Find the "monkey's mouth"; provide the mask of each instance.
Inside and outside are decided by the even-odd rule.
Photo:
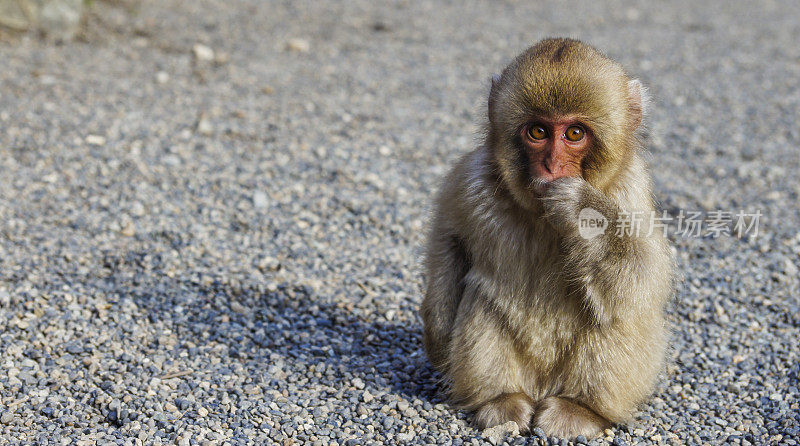
[[[551,183],[561,178],[578,177],[582,176],[580,172],[562,171],[558,173],[554,173],[546,164],[545,162],[534,162],[533,165],[537,167],[530,168],[528,173],[529,179],[529,189],[535,193],[540,195],[545,192],[545,191]]]
[[[530,182],[530,186],[529,187],[534,193],[539,194],[543,194],[551,182],[551,181],[541,177],[533,176]]]

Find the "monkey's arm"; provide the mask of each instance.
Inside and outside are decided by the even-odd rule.
[[[445,216],[440,214],[436,218],[428,241],[426,265],[427,275],[426,279],[427,289],[421,307],[421,315],[424,322],[424,330],[423,343],[433,366],[440,370],[444,370],[448,356],[450,338],[457,311],[464,289],[463,279],[470,267],[469,255],[461,238],[452,230],[447,227]]]
[[[546,218],[561,235],[565,269],[571,280],[585,292],[586,302],[598,324],[608,324],[623,313],[638,313],[642,316],[663,304],[668,297],[665,291],[670,289],[672,257],[665,239],[659,230],[651,231],[649,209],[636,210],[625,209],[616,201],[595,188],[581,178],[562,178],[550,184],[542,199]],[[604,233],[593,236],[585,227],[581,230],[579,218],[596,216],[600,214],[608,221]],[[594,214],[582,210],[588,208],[598,212]],[[633,222],[639,221],[638,229]]]

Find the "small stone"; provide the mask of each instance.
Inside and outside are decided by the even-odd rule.
[[[784,264],[784,269],[787,275],[792,277],[797,275],[798,273],[798,268],[794,263],[794,262],[789,259],[785,259]]]
[[[417,410],[413,408],[409,407],[409,408],[404,411],[403,410],[403,415],[409,418],[414,418],[418,416],[419,414]]]
[[[138,217],[144,216],[146,212],[146,210],[144,206],[141,202],[137,201],[136,201],[131,205],[130,212],[131,214]]]
[[[91,134],[87,136],[85,140],[87,144],[97,146],[102,146],[106,144],[106,138],[100,135],[97,135]]]
[[[411,442],[415,437],[415,432],[411,431],[403,433],[401,433],[397,434],[396,437],[400,442],[405,443]]]
[[[264,86],[263,88],[262,86],[261,92],[264,94],[272,94],[276,91],[275,90],[273,87],[269,86]]]
[[[367,390],[365,390],[362,394],[362,399],[364,403],[368,403],[372,401],[374,398],[372,394]]]
[[[208,136],[212,135],[214,130],[212,125],[208,118],[202,115],[197,123],[197,132],[204,136]]]
[[[179,410],[183,411],[189,409],[190,405],[191,407],[191,402],[185,399],[180,398],[175,400],[175,404]]]
[[[163,71],[160,71],[156,73],[156,81],[160,84],[166,84],[170,79],[170,77],[168,73]]]
[[[127,237],[131,237],[135,235],[135,227],[133,223],[129,221],[124,224],[121,229],[120,232],[122,235]]]
[[[10,411],[6,411],[1,415],[0,416],[0,423],[5,424],[10,424],[13,420],[13,413]]]
[[[198,43],[193,46],[192,51],[194,56],[197,61],[206,62],[210,62],[215,59],[215,55],[214,50],[207,46],[199,43]]]
[[[308,40],[299,38],[294,38],[287,41],[287,49],[291,51],[301,52],[305,53],[310,51],[310,43]]]
[[[163,161],[165,165],[172,166],[178,166],[181,164],[181,160],[178,156],[170,154],[163,157]]]
[[[231,301],[230,308],[235,312],[241,314],[246,314],[249,310],[244,306],[238,302],[234,301]]]
[[[207,409],[206,408],[201,406],[197,410],[198,415],[201,417],[206,417],[208,414],[209,413]]]
[[[273,257],[265,256],[265,257],[260,258],[256,266],[260,271],[265,272],[272,271],[276,271],[280,269],[281,265],[279,261]]]
[[[517,423],[513,421],[509,421],[503,424],[484,429],[481,434],[483,438],[486,438],[494,444],[498,444],[507,436],[518,436],[520,432]]]
[[[254,207],[261,209],[262,208],[266,208],[269,204],[268,197],[266,193],[262,191],[254,191],[252,199]]]
[[[360,389],[364,389],[365,385],[365,383],[359,378],[354,378],[352,381],[353,386],[360,390]]]

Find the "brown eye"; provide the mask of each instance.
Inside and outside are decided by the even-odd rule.
[[[541,126],[537,125],[532,125],[528,130],[528,134],[532,139],[537,140],[541,140],[546,138],[547,132],[545,128]]]
[[[585,133],[583,129],[578,126],[571,126],[566,130],[565,135],[568,140],[574,142],[579,141],[583,138]]]

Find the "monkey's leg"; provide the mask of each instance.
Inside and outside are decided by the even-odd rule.
[[[612,423],[623,423],[629,419],[637,404],[644,400],[650,393],[662,367],[666,341],[666,333],[661,320],[651,318],[646,315],[637,315],[635,319],[609,327],[596,327],[575,342],[569,355],[570,361],[562,370],[560,396],[569,397],[569,401],[580,404]]]
[[[458,316],[451,344],[450,359],[451,397],[460,407],[475,412],[474,420],[478,427],[484,428],[512,421],[516,422],[522,432],[528,432],[535,403],[525,392],[528,376],[519,361],[519,350],[514,344],[514,337],[508,319],[503,319],[501,308],[487,309],[492,306],[487,297],[468,286]]]
[[[582,435],[588,438],[595,437],[612,424],[610,422],[589,408],[573,400],[561,397],[547,397],[537,405],[533,424],[543,430],[547,435],[552,436],[571,438]]]
[[[482,428],[503,424],[509,421],[515,421],[519,427],[521,432],[528,432],[531,418],[533,416],[534,402],[529,396],[521,392],[515,393],[504,393],[485,403],[479,407],[475,414],[475,424]]]
[[[463,244],[456,235],[439,227],[441,223],[437,221],[428,242],[427,262],[427,290],[421,306],[421,316],[424,322],[423,344],[431,362],[438,370],[445,372],[451,335],[458,306],[461,300],[464,288],[463,279],[470,265],[468,254]]]

